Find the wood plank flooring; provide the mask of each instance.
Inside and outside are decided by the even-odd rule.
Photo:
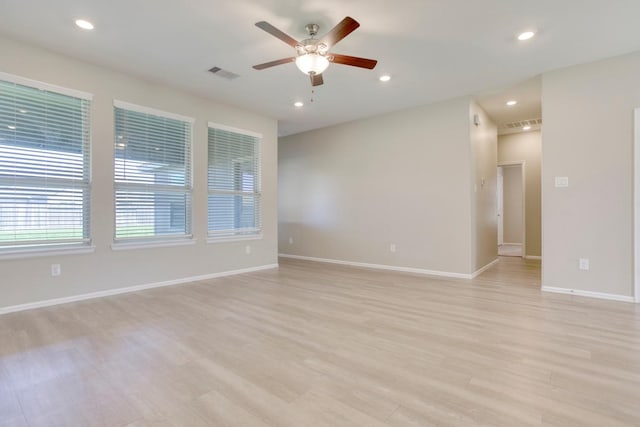
[[[640,307],[632,304],[540,293],[540,262],[503,257],[498,264],[473,281],[415,276],[283,259],[279,269],[45,308],[0,316],[0,426],[405,426],[640,426]]]

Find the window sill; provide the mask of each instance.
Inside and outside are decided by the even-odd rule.
[[[207,243],[222,243],[238,241],[259,240],[263,240],[263,234],[261,233],[259,234],[246,235],[230,236],[209,236],[207,239]]]
[[[91,245],[68,245],[68,246],[46,247],[38,247],[12,250],[8,250],[5,252],[0,252],[0,260],[7,260],[27,258],[55,256],[72,255],[92,253],[95,251],[95,246]]]
[[[180,239],[178,240],[167,240],[161,241],[143,242],[139,241],[125,242],[115,242],[111,244],[111,249],[114,251],[135,250],[168,247],[181,246],[192,245],[196,243],[196,239]]]

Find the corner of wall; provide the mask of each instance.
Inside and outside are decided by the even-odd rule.
[[[470,168],[471,174],[469,203],[471,207],[470,217],[471,229],[471,260],[470,271],[474,272],[497,259],[497,223],[495,219],[497,171],[497,128],[493,121],[475,100],[469,99],[469,126]]]

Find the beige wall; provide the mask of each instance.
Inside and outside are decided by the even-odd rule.
[[[470,128],[471,169],[472,183],[471,187],[472,219],[472,271],[476,271],[497,259],[497,221],[496,212],[497,202],[496,197],[497,175],[497,129],[495,125],[478,104],[472,101],[470,105],[470,115],[469,120]],[[478,115],[479,125],[475,127],[473,119],[474,115]]]
[[[168,87],[155,84],[5,39],[0,38],[0,51],[2,55],[0,71],[56,85],[88,92],[94,95],[92,106],[92,227],[95,252],[91,254],[0,260],[0,308],[51,299],[165,281],[272,264],[277,262],[277,121],[235,108],[218,104]],[[136,250],[116,251],[111,250],[114,217],[113,174],[113,99],[125,101],[195,118],[193,147],[194,167],[194,227],[195,245]],[[262,133],[263,213],[264,239],[246,242],[207,244],[206,183],[207,120]],[[62,276],[50,277],[51,263],[61,263]],[[253,248],[250,255],[244,254],[247,243]]]
[[[468,275],[496,258],[495,184],[496,180],[496,128],[481,109],[467,97],[438,104],[421,107],[282,138],[279,145],[279,247],[282,254]],[[475,113],[481,115],[482,126],[471,129],[470,121]],[[396,244],[397,252],[390,252],[390,244]],[[480,188],[481,178],[485,178],[485,186]],[[479,187],[476,194],[473,185],[476,181]]]
[[[543,286],[579,290],[625,296],[633,295],[633,109],[640,106],[640,52],[630,55],[547,73],[543,77],[542,109],[543,113],[542,185],[543,203]],[[569,188],[554,188],[554,179],[557,175],[569,177]],[[578,269],[578,258],[590,258],[590,271],[582,271]]]
[[[503,243],[523,244],[523,195],[522,166],[503,166]]]
[[[525,222],[526,256],[541,256],[542,245],[541,240],[542,233],[541,222],[541,141],[541,133],[537,131],[498,136],[498,163],[525,162]]]

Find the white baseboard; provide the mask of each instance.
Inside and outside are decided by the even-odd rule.
[[[467,279],[472,279],[474,275],[470,274],[456,273],[407,267],[394,266],[357,262],[311,257],[286,254],[279,254],[279,257],[293,259],[318,262],[334,264],[373,269],[408,273],[424,275],[429,275],[454,278]]]
[[[542,257],[540,256],[527,255],[523,258],[527,259],[532,260],[542,260]]]
[[[621,295],[580,290],[553,287],[544,286],[540,287],[543,292],[547,292],[573,295],[594,298],[616,301],[626,302],[630,302],[632,303],[636,302],[634,297]]]
[[[489,263],[475,272],[471,275],[471,278],[475,278],[484,272],[488,269],[493,266],[499,262],[499,259],[495,259],[495,260]]]
[[[277,268],[278,263],[242,269],[189,277],[160,282],[132,286],[128,287],[112,289],[84,294],[52,299],[17,305],[5,307],[0,307],[0,315],[15,312],[56,305],[85,300],[115,295],[180,284],[205,280],[253,272],[270,269]]]

